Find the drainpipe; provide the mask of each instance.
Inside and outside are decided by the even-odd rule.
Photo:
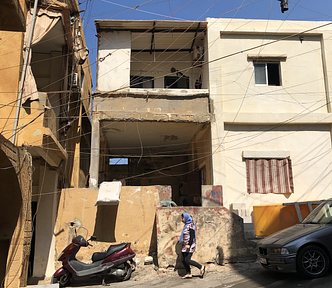
[[[35,0],[34,5],[34,9],[32,22],[31,26],[30,33],[26,49],[26,53],[24,62],[23,67],[20,84],[16,110],[15,119],[12,138],[11,142],[15,145],[16,132],[18,123],[20,108],[22,100],[23,87],[26,74],[27,66],[30,53],[32,38],[33,35],[36,18],[37,10],[38,0]]]

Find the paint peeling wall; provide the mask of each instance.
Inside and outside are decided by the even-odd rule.
[[[216,207],[223,206],[223,192],[222,185],[202,185],[202,207]]]
[[[97,241],[93,243],[94,247],[81,249],[76,258],[82,261],[89,261],[94,252],[105,251],[111,243],[132,242],[132,248],[138,255],[147,256],[151,252],[157,252],[155,224],[156,207],[160,206],[159,194],[161,194],[163,199],[170,199],[170,194],[169,187],[157,186],[133,187],[135,186],[122,186],[120,196],[120,203],[117,205],[112,205],[94,206],[97,199],[98,189],[66,189],[62,190],[59,206],[58,215],[55,231],[56,239],[56,253],[55,266],[59,267],[61,263],[56,260],[61,252],[71,241],[75,234],[75,228],[78,234],[86,238],[92,235],[97,236]],[[72,226],[69,222],[75,222],[76,224]]]
[[[0,134],[0,169],[0,191],[1,195],[0,216],[0,225],[1,229],[0,238],[0,265],[1,271],[0,276],[3,281],[3,287],[16,288],[26,286],[27,281],[28,263],[30,248],[32,228],[31,223],[31,200],[32,180],[31,182],[32,166],[31,155],[23,149],[19,149],[7,140]]]
[[[235,261],[242,259],[254,258],[255,248],[255,243],[244,240],[243,222],[242,218],[231,212],[227,209],[223,207],[211,207],[207,208],[201,207],[177,207],[175,208],[157,208],[157,232],[158,254],[158,261],[159,267],[164,267],[173,266],[177,268],[182,266],[181,259],[181,245],[178,243],[183,226],[181,219],[181,213],[186,212],[192,215],[197,228],[197,249],[192,258],[201,263],[213,262],[222,264],[222,263]]]
[[[152,96],[148,92],[145,97],[139,94],[134,96],[119,94],[107,94],[108,98],[107,99],[98,93],[95,94],[95,112],[98,112],[99,119],[118,120],[160,121],[168,121],[197,122],[202,123],[210,121],[209,104],[209,100],[206,94],[197,92],[195,96],[187,95],[186,90],[180,90],[175,97],[166,95],[161,88],[160,90],[153,90],[157,95]]]

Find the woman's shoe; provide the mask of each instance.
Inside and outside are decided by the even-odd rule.
[[[200,270],[200,277],[203,278],[205,273],[205,266],[203,266]]]
[[[186,275],[181,278],[184,279],[188,279],[192,278],[192,275],[188,274],[186,274]]]

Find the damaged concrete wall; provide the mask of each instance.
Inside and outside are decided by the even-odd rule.
[[[0,204],[0,225],[1,229],[0,238],[0,276],[3,287],[16,288],[26,286],[28,273],[28,267],[32,230],[31,216],[32,168],[32,162],[31,155],[24,149],[19,149],[6,139],[0,133],[0,192],[2,200]]]
[[[181,267],[181,245],[178,243],[183,226],[181,219],[181,213],[186,212],[192,215],[197,228],[197,249],[192,259],[202,263],[213,262],[223,264],[221,263],[236,261],[243,259],[253,258],[255,251],[255,243],[244,240],[243,221],[241,218],[224,207],[212,207],[208,208],[198,207],[185,207],[165,208],[157,208],[157,214],[156,218],[157,222],[158,263],[160,267],[169,267],[167,266]]]
[[[202,207],[218,207],[223,206],[223,189],[222,185],[202,185]]]
[[[97,236],[97,241],[93,243],[94,247],[90,247],[87,249],[81,249],[77,256],[77,260],[86,261],[91,259],[93,252],[98,252],[106,250],[111,243],[131,242],[133,250],[139,255],[146,256],[151,252],[157,252],[156,244],[155,217],[156,209],[160,204],[160,198],[164,200],[170,200],[170,194],[169,187],[157,186],[136,187],[122,186],[120,196],[120,203],[116,205],[93,206],[97,200],[98,190],[81,188],[77,189],[66,189],[62,190],[59,206],[58,215],[55,231],[56,239],[56,253],[55,257],[56,267],[60,267],[60,262],[56,261],[61,252],[75,236],[75,228],[78,235],[83,235],[86,239],[92,235]],[[71,222],[77,223],[71,226]]]
[[[100,61],[97,62],[97,80],[96,89],[103,91],[110,91],[118,89],[121,87],[125,88],[129,86],[130,71],[131,39],[131,35],[129,31],[108,31],[106,32],[100,32],[98,40],[99,57]]]
[[[164,95],[163,93],[163,89],[160,89],[158,97],[149,95],[149,93],[144,97],[134,97],[127,95],[119,95],[106,99],[103,97],[98,97],[98,94],[95,95],[95,112],[100,112],[98,118],[112,120],[118,119],[125,120],[137,120],[141,121],[145,120],[152,121],[172,121],[197,122],[201,123],[210,121],[209,102],[207,95],[203,94],[193,96],[178,92],[177,97]]]
[[[192,140],[190,144],[191,154],[189,158],[189,169],[192,170],[198,168],[203,170],[201,177],[202,185],[207,185],[212,184],[211,157],[212,157],[211,146],[211,128],[210,124],[206,123],[197,131]]]

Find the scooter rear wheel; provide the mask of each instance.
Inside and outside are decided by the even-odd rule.
[[[130,279],[132,273],[132,269],[131,265],[127,262],[125,264],[124,262],[125,268],[125,274],[122,276],[117,276],[119,280],[124,281],[126,281]]]
[[[69,273],[67,274],[61,275],[59,279],[59,281],[60,287],[64,287],[68,285],[71,279],[71,275],[72,277],[71,273]]]

